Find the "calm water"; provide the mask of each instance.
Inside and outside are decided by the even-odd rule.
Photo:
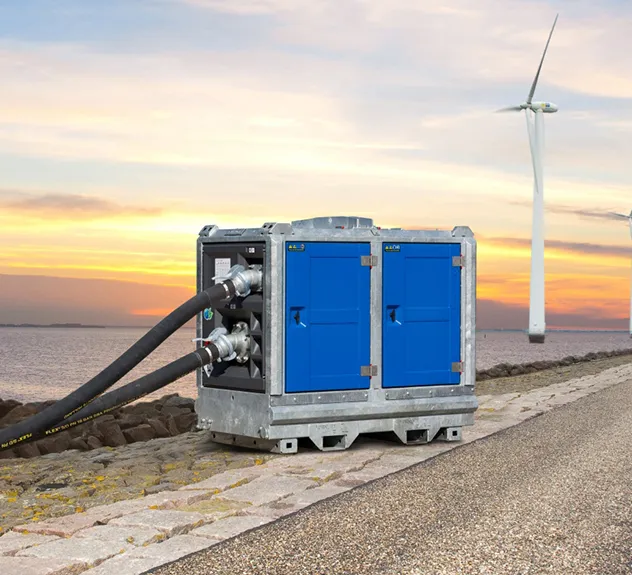
[[[83,329],[45,328],[0,328],[0,398],[24,401],[35,401],[60,398],[87,381],[115,359],[147,331],[134,328]],[[570,355],[583,355],[590,352],[632,348],[632,341],[626,333],[549,333],[545,345],[529,345],[525,334],[512,332],[482,332],[477,335],[477,369],[485,369],[501,362],[518,363],[547,359],[557,359]],[[148,373],[192,351],[196,345],[190,341],[195,335],[193,329],[181,329],[121,381],[121,385]],[[195,396],[195,376],[191,374],[153,395],[157,396],[175,392],[191,397]]]

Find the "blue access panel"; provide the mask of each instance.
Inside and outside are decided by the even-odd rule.
[[[285,393],[369,389],[370,377],[361,375],[361,367],[370,365],[370,267],[363,266],[361,257],[370,255],[370,243],[334,243],[316,242],[296,243],[286,242],[285,367]]]
[[[452,363],[461,361],[460,337],[461,319],[461,267],[453,265],[453,256],[460,256],[460,244],[440,243],[412,244],[385,244],[383,246],[383,388],[459,384],[461,373],[452,371]]]

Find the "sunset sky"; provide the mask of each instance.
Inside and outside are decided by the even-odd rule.
[[[0,3],[0,322],[77,322],[113,325],[151,325],[194,292],[196,234],[204,224],[245,227],[322,215],[371,216],[379,226],[447,228],[469,224],[479,240],[479,327],[527,328],[532,183],[533,179],[524,114],[494,114],[498,108],[524,102],[556,12],[560,14],[535,97],[556,102],[561,111],[546,117],[545,197],[546,211],[547,327],[626,328],[629,310],[631,242],[626,224],[600,217],[609,210],[629,212],[632,206],[632,3],[626,1],[420,0],[24,0]]]

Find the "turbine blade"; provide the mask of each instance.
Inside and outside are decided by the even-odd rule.
[[[496,113],[500,113],[514,111],[521,111],[522,108],[519,106],[511,106],[513,107],[508,107],[497,110],[496,109]]]
[[[526,101],[529,105],[531,104],[535,91],[539,77],[542,67],[548,48],[559,14],[556,15],[556,16],[551,30],[541,59],[538,69]]]
[[[608,215],[613,218],[619,219],[623,219],[627,220],[630,219],[630,216],[619,213],[613,212],[608,212]]]

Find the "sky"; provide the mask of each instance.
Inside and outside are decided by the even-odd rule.
[[[629,312],[632,245],[626,223],[602,217],[609,210],[628,213],[632,207],[632,3],[621,1],[439,0],[21,0],[0,5],[0,323],[78,322],[111,325],[151,325],[195,292],[195,238],[204,224],[244,227],[324,215],[367,216],[383,227],[450,229],[457,225],[470,225],[478,240],[478,325],[483,328],[527,328],[528,317],[531,211],[533,176],[524,114],[494,114],[494,110],[524,102],[556,12],[559,16],[535,96],[558,104],[559,112],[545,117],[546,291],[547,327],[625,329]]]

